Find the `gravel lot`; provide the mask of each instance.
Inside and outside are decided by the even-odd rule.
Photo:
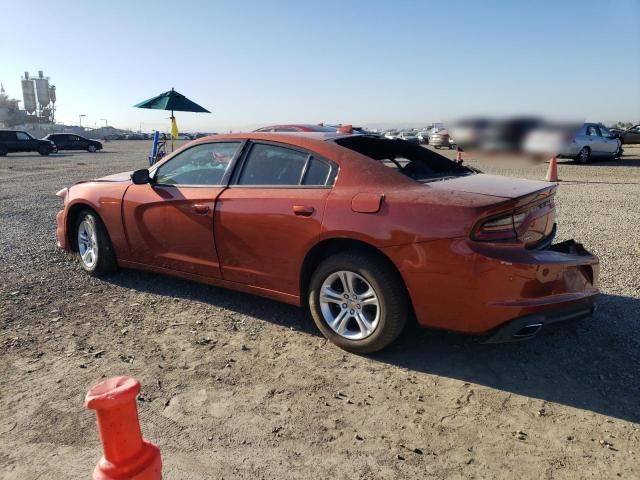
[[[100,453],[93,412],[82,409],[86,389],[106,376],[129,373],[141,380],[144,388],[138,402],[144,435],[162,448],[166,479],[336,478],[340,479],[421,478],[640,478],[640,205],[640,148],[628,148],[623,160],[580,166],[561,161],[558,206],[559,241],[573,237],[601,258],[601,295],[598,311],[591,320],[560,325],[527,343],[482,346],[468,337],[414,328],[389,350],[367,358],[348,354],[325,342],[303,311],[264,299],[161,276],[125,270],[100,280],[82,274],[73,256],[55,249],[55,214],[61,205],[54,192],[79,180],[146,166],[148,142],[111,142],[98,154],[74,153],[44,157],[22,154],[0,158],[0,479],[88,479]],[[492,173],[542,179],[547,166],[469,160],[470,164]]]

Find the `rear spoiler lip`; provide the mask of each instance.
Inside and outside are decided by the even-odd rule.
[[[514,199],[514,208],[519,208],[536,202],[541,201],[551,196],[555,195],[557,188],[557,184],[553,184],[549,186]]]

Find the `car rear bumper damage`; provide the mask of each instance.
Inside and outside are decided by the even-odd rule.
[[[538,329],[531,326],[537,323],[547,324],[565,316],[561,312],[581,312],[588,316],[598,293],[599,260],[573,240],[557,243],[545,249],[527,249],[485,244],[464,239],[441,240],[385,249],[390,258],[402,259],[396,263],[407,286],[418,322],[423,326],[482,336],[491,335],[504,327],[507,336],[520,335],[524,337]],[[529,325],[525,331],[518,332]],[[506,327],[513,321],[512,327]]]
[[[570,308],[519,317],[506,323],[496,329],[481,340],[481,343],[502,343],[520,341],[530,339],[537,335],[546,326],[563,321],[583,319],[591,316],[596,309],[595,297],[591,297],[585,299],[577,305]]]

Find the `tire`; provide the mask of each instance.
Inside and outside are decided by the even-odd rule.
[[[591,155],[591,151],[588,147],[584,146],[580,151],[576,157],[574,162],[581,164],[585,164],[589,162]]]
[[[97,151],[97,147],[95,145],[91,144],[87,147],[87,151],[91,153],[95,153]]]
[[[409,301],[402,279],[394,268],[382,259],[372,254],[358,251],[347,251],[329,257],[323,260],[312,275],[309,291],[309,305],[315,324],[326,338],[341,348],[354,353],[370,353],[378,351],[388,346],[403,332],[409,312]],[[343,289],[345,282],[354,287],[347,290]],[[353,297],[345,300],[344,295]],[[321,291],[325,293],[321,299]]]
[[[48,156],[52,151],[51,147],[44,145],[40,145],[42,146],[38,147],[38,153],[42,156]]]
[[[115,254],[106,228],[97,214],[91,210],[85,208],[78,216],[74,229],[76,246],[79,262],[81,266],[87,273],[97,276],[117,270],[117,264]],[[90,249],[93,253],[86,253]]]
[[[0,145],[0,157],[3,157],[7,155],[8,154],[8,150],[6,146],[2,145]]]

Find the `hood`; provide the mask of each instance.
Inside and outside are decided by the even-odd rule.
[[[110,175],[96,179],[93,181],[102,182],[127,182],[131,181],[131,177],[132,171],[128,171]]]
[[[547,182],[505,177],[485,174],[477,174],[473,175],[465,176],[438,182],[433,182],[426,184],[436,190],[445,190],[485,195],[510,199],[518,198],[546,189],[555,187],[554,184]]]

